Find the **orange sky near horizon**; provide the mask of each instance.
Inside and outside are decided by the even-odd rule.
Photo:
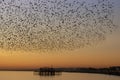
[[[28,68],[32,68],[47,67],[45,66],[49,67],[53,66],[54,67],[103,67],[116,66],[120,66],[120,37],[118,33],[120,33],[119,31],[115,33],[107,37],[108,38],[104,41],[99,43],[98,45],[90,47],[90,46],[86,48],[82,48],[78,50],[70,51],[52,52],[44,52],[36,54],[37,53],[25,52],[13,52],[11,53],[7,51],[1,50],[0,55],[0,69],[18,69],[23,68],[21,69]]]

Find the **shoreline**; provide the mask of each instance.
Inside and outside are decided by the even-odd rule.
[[[100,74],[111,75],[120,76],[120,66],[114,66],[116,67],[102,68],[53,68],[54,72],[63,72],[76,73],[87,73]],[[0,69],[0,71],[28,71],[39,72],[40,74],[40,69],[42,69],[44,70],[41,72],[45,72],[44,69],[46,70],[46,67],[42,67],[44,68],[34,69]],[[50,72],[51,67],[50,69],[48,66],[47,70],[49,70],[46,72]]]

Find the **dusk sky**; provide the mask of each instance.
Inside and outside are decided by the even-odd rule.
[[[50,10],[48,9],[48,5],[45,9],[45,4],[49,5],[49,7],[53,6],[54,3],[57,7],[58,6],[59,0],[14,0],[3,0],[6,2],[0,1],[0,69],[19,69],[30,68],[49,67],[53,66],[54,67],[103,67],[116,66],[120,66],[120,0],[76,0],[80,3],[75,2],[77,3],[72,4],[75,0],[60,0],[61,2],[60,6],[62,5],[63,7],[59,8],[54,8]],[[100,12],[99,14],[96,13],[103,10],[101,8],[102,6],[97,2],[101,2],[101,4],[105,4],[104,8],[108,11],[105,13]],[[71,13],[67,15],[67,8],[63,8],[66,7],[63,4],[68,5],[66,4],[69,3],[74,6],[68,8]],[[41,1],[42,6],[37,4],[37,7],[33,9],[34,8],[30,6],[36,6],[32,4],[36,2],[38,2],[37,3]],[[72,15],[76,15],[77,14],[81,15],[81,17],[77,19]],[[88,9],[88,15],[87,17],[83,15],[85,9],[86,13],[85,11],[86,14]],[[113,3],[113,7],[109,9],[107,5],[112,4]],[[89,7],[92,6],[97,5],[97,9],[95,8]],[[103,18],[102,19],[100,19],[104,21],[101,23],[99,18]],[[56,1],[55,3],[49,2],[51,1]],[[81,3],[80,10],[78,6],[79,5],[80,5]],[[62,3],[62,1],[66,1],[65,3]],[[111,14],[108,13],[112,10]],[[80,22],[82,23],[78,25],[79,21]],[[75,9],[79,9],[77,10],[74,12]],[[28,17],[29,13],[31,13],[30,16],[29,15]],[[46,1],[47,2],[42,2],[42,1]],[[104,17],[106,18],[104,20],[103,17]],[[8,7],[8,11],[7,13],[7,9]],[[46,12],[42,12],[42,10],[44,11]],[[89,12],[91,9],[91,13]],[[54,12],[56,13],[52,13],[52,11]],[[70,18],[67,16],[71,16]],[[95,11],[98,10],[100,11]],[[93,16],[94,13],[94,18]],[[108,15],[107,17],[105,16]],[[11,21],[10,23],[8,22]],[[37,22],[32,22],[35,21]]]

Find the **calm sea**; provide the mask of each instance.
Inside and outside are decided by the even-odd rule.
[[[61,75],[51,76],[43,76],[35,75],[34,72],[30,71],[24,71],[26,72],[22,71],[0,71],[0,80],[120,80],[120,76],[114,76],[99,74],[95,74],[81,73],[62,73]]]

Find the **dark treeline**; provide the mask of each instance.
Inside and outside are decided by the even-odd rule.
[[[55,67],[56,71],[69,72],[76,72],[89,73],[96,73],[103,74],[116,75],[120,76],[120,66],[112,66],[114,67],[102,68],[56,68]]]

